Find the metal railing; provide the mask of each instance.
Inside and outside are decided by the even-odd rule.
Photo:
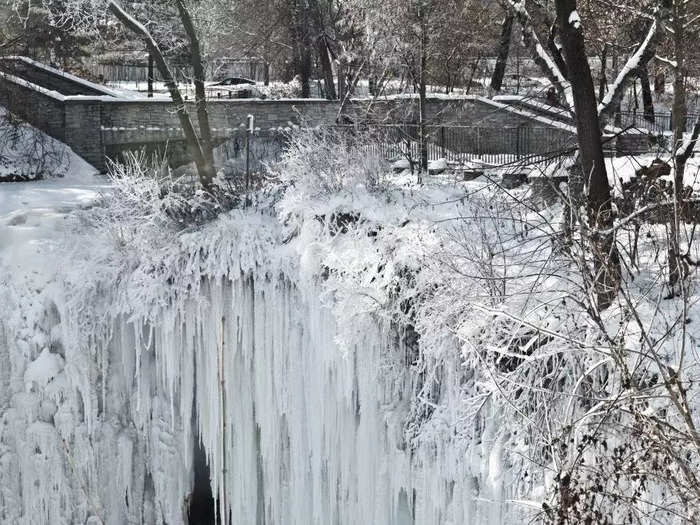
[[[497,127],[437,126],[426,126],[426,147],[429,160],[445,159],[450,164],[464,166],[472,162],[486,165],[499,166],[511,164],[532,164],[555,160],[573,153],[576,148],[576,139],[571,133],[552,127]],[[281,160],[287,148],[291,131],[277,130],[263,130],[247,135],[246,130],[239,127],[226,129],[226,139],[215,148],[215,163],[222,168],[226,177],[237,177],[266,172],[268,167]],[[357,140],[360,147],[367,148],[368,153],[381,156],[389,162],[404,159],[418,163],[421,157],[420,126],[413,124],[399,124],[385,125],[372,124],[363,126],[347,125],[334,125],[323,128],[343,135],[344,139]],[[145,126],[134,127],[142,141],[150,135],[153,143],[170,140],[180,142],[184,139],[180,130],[171,127],[166,130]],[[126,133],[132,130],[103,130],[103,133]]]
[[[576,148],[576,139],[572,134],[558,128],[517,126],[497,127],[471,126],[432,126],[426,126],[426,146],[429,160],[445,159],[449,163],[460,163],[475,161],[496,165],[501,165],[516,162],[540,162],[571,154]],[[370,148],[390,160],[408,158],[416,161],[420,159],[420,126],[413,124],[393,125],[337,126],[332,127],[347,133],[365,134]]]
[[[654,134],[661,134],[673,132],[673,117],[672,113],[656,113],[651,117],[647,118],[643,112],[619,112],[619,120],[614,121],[623,129],[628,128],[644,129]],[[686,132],[691,132],[695,124],[700,118],[700,114],[694,113],[688,113],[686,120]]]

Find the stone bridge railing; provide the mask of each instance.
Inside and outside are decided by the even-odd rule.
[[[154,98],[128,98],[117,92],[22,57],[0,58],[0,104],[48,134],[62,141],[98,169],[105,171],[108,157],[114,157],[124,151],[183,141],[175,106],[170,100]],[[244,125],[249,114],[255,115],[256,126],[263,130],[283,128],[293,124],[323,125],[336,123],[340,102],[315,99],[275,100],[241,99],[215,99],[208,101],[208,111],[215,139],[222,141]],[[431,96],[428,101],[427,112],[431,124],[503,127],[552,127],[556,132],[568,137],[575,135],[574,127],[504,104],[475,96],[455,97]],[[377,100],[353,100],[346,108],[345,115],[354,120],[371,119],[378,122],[418,122],[417,100],[410,96],[396,96]],[[194,115],[194,102],[187,102],[189,113]]]

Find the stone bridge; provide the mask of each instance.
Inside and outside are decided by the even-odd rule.
[[[167,149],[172,164],[187,161],[183,137],[173,101],[162,98],[148,98],[107,88],[23,57],[5,57],[0,60],[0,104],[46,133],[70,146],[76,153],[102,171],[106,170],[107,160],[117,158],[124,152],[144,149],[161,152]],[[213,137],[220,143],[242,132],[248,114],[254,115],[257,129],[270,130],[296,125],[333,125],[340,109],[340,102],[317,99],[270,100],[250,99],[210,99],[208,105]],[[554,143],[561,143],[563,138],[572,141],[576,131],[570,124],[503,103],[476,96],[450,97],[434,95],[427,102],[427,112],[430,124],[486,127],[496,131],[493,140],[496,144],[497,129],[507,127],[550,128]],[[417,98],[409,95],[370,100],[354,100],[346,107],[345,116],[353,120],[369,118],[377,122],[417,122]],[[194,115],[194,102],[186,102],[190,114]],[[547,148],[547,144],[532,144],[529,149]]]

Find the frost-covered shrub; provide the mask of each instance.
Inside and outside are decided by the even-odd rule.
[[[65,146],[10,114],[0,114],[0,181],[14,181],[35,180],[53,177],[63,177],[68,169],[69,161]]]
[[[130,228],[141,229],[149,227],[164,231],[169,229],[175,231],[210,221],[222,212],[240,205],[242,201],[242,189],[221,177],[217,177],[209,191],[204,191],[193,174],[184,173],[177,177],[168,166],[150,161],[143,155],[126,155],[122,162],[111,164],[109,175],[112,180],[113,190],[104,199],[102,213],[92,213],[93,217],[102,216],[108,228],[114,226],[123,234]]]
[[[343,192],[361,186],[372,192],[378,192],[386,187],[386,178],[389,171],[388,164],[381,154],[381,150],[370,136],[344,129],[322,128],[299,128],[290,134],[287,148],[277,169],[280,180],[284,183],[295,188],[303,196],[313,198],[321,197]]]
[[[297,75],[291,82],[272,82],[266,86],[256,86],[256,88],[265,98],[272,99],[299,98],[302,90],[301,81]]]

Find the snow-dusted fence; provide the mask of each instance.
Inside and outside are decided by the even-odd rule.
[[[268,166],[281,160],[287,141],[288,135],[285,131],[270,130],[263,132],[259,131],[249,136],[248,144],[246,146],[246,135],[244,131],[239,131],[215,149],[215,159],[218,165],[223,166],[226,176],[242,176],[248,173],[258,173],[266,171]]]
[[[113,83],[117,84],[124,83],[147,84],[149,75],[147,64],[98,64],[90,64],[84,68],[91,78],[100,79],[109,84]],[[206,66],[206,78],[210,80],[228,77],[244,77],[261,82],[265,80],[265,69],[263,61],[229,61],[221,64],[213,63]],[[177,81],[186,82],[192,81],[193,77],[190,66],[175,66],[171,69]],[[160,82],[163,78],[155,67],[153,73],[154,80]]]
[[[620,127],[627,128],[645,129],[652,133],[657,134],[670,133],[673,129],[671,113],[655,113],[652,121],[647,120],[643,112],[620,112]],[[693,127],[700,117],[700,114],[694,113],[688,113],[686,123],[686,132],[692,132]]]
[[[539,162],[571,154],[575,148],[575,137],[555,127],[504,126],[478,126],[432,125],[426,127],[428,138],[428,156],[430,160],[443,158],[450,162],[458,163],[474,159],[493,164],[505,164],[517,161]],[[420,158],[420,127],[412,124],[397,124],[395,125],[377,125],[361,128],[350,126],[337,126],[338,129],[353,133],[358,130],[371,133],[373,148],[381,148],[381,154],[388,159],[405,157]]]

